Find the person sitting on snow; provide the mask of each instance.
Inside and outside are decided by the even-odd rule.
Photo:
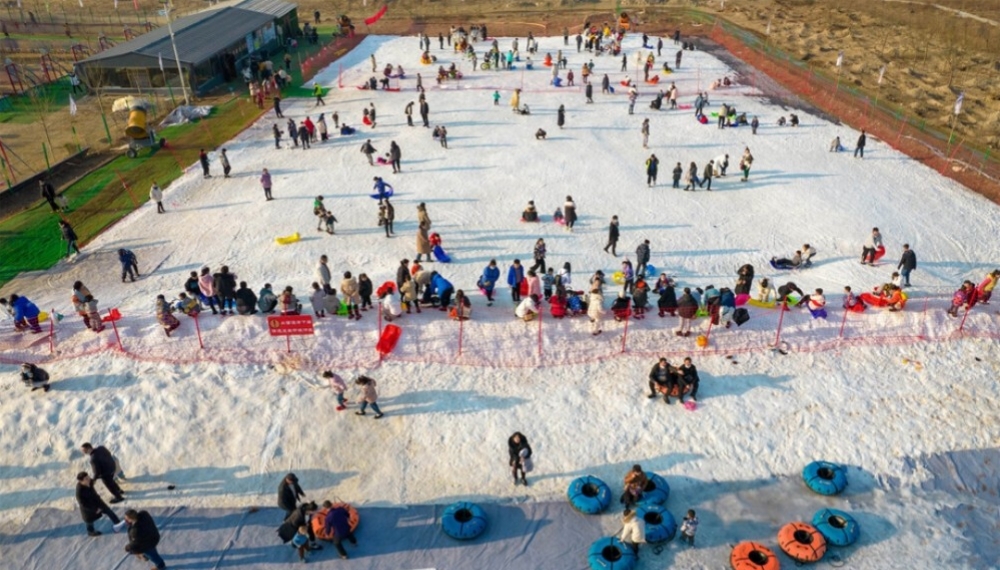
[[[201,306],[198,300],[187,296],[186,293],[182,292],[178,295],[178,300],[175,304],[175,308],[185,314],[191,317],[196,317],[200,312]]]
[[[529,201],[528,205],[522,213],[522,221],[527,222],[538,222],[538,216],[537,211],[533,201]]]
[[[468,297],[465,295],[463,290],[457,290],[453,299],[455,304],[449,311],[449,317],[453,320],[458,320],[463,321],[471,318],[471,303]]]
[[[778,127],[782,127],[786,125],[786,120],[784,116],[780,116],[777,122]]]
[[[802,264],[802,253],[800,250],[796,250],[795,254],[791,259],[787,258],[776,258],[772,257],[771,261],[773,266],[778,269],[792,269],[798,267]]]
[[[515,316],[523,321],[528,322],[534,319],[538,316],[538,295],[531,295],[526,297],[525,297],[515,309]]]
[[[954,293],[951,306],[947,312],[950,317],[958,317],[958,310],[964,307],[967,312],[976,304],[977,298],[975,285],[967,279],[958,290]]]
[[[902,290],[898,285],[892,284],[889,288],[889,292],[886,300],[887,304],[886,305],[890,312],[895,312],[900,311],[905,307],[906,299],[902,292]]]
[[[758,288],[756,298],[756,300],[765,303],[770,302],[772,298],[777,296],[776,292],[768,278],[762,278],[758,283]]]
[[[546,131],[540,128],[536,131],[535,136],[536,140],[546,140],[547,135]]]
[[[822,288],[817,288],[814,293],[805,297],[799,302],[800,306],[804,301],[808,309],[815,318],[826,318],[826,314],[825,310],[826,300]]]
[[[865,307],[864,302],[854,295],[850,286],[844,286],[844,300],[842,305],[845,310],[854,311],[864,310]]]
[[[831,143],[829,148],[829,152],[841,152],[845,150],[845,149],[841,143],[839,136],[836,136]]]
[[[613,301],[611,308],[615,321],[620,322],[629,316],[629,308],[631,300],[624,292],[620,292],[618,297]]]
[[[20,377],[23,383],[34,391],[40,389],[46,392],[50,390],[49,379],[49,374],[44,370],[31,363],[24,363],[21,368]]]
[[[564,223],[564,216],[561,208],[557,208],[553,215],[553,221],[558,224]]]

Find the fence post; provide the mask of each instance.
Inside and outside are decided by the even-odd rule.
[[[784,315],[787,310],[787,295],[782,301],[780,307],[779,321],[777,326],[775,342],[774,343],[774,347],[778,347],[780,344],[780,338]]]
[[[542,330],[543,310],[539,305],[537,314],[538,316],[538,337],[537,342],[538,354],[540,361],[542,357],[543,329]]]
[[[972,308],[970,305],[966,310],[963,316],[962,320],[958,329],[958,332],[963,332],[965,322]]]
[[[843,339],[847,315],[851,311],[845,308],[844,310],[844,314],[838,335],[838,339]]]
[[[134,208],[138,208],[138,203],[133,195],[129,186],[119,172],[116,169],[115,172],[123,186],[129,196]]]
[[[123,346],[120,336],[119,332],[116,325],[116,320],[112,316],[112,312],[110,308],[108,311],[109,319],[111,323],[119,348],[123,352],[125,352]]]
[[[631,314],[631,310],[627,310],[626,315],[624,321],[625,322],[621,348],[620,353],[624,354],[626,351],[626,345],[628,329],[628,326]]]
[[[200,329],[199,319],[196,313],[193,318],[196,330],[198,342],[201,349],[204,350],[204,346]]]
[[[56,313],[54,308],[51,309],[49,314],[50,328],[49,336],[50,354],[54,354],[54,324],[56,317]]]
[[[462,355],[463,346],[464,326],[464,319],[458,319],[459,323],[459,327],[458,350],[458,356]]]
[[[378,339],[377,343],[381,340],[382,334],[382,316],[381,303],[378,307],[377,314]],[[377,350],[379,357],[379,362],[382,363],[384,355],[381,350]]]

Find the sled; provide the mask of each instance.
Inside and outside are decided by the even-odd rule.
[[[657,271],[655,266],[651,264],[647,263],[645,269],[644,274],[646,279],[649,276],[655,276]]]
[[[395,282],[391,281],[387,281],[382,284],[379,287],[376,291],[376,297],[381,298],[388,293],[394,293],[396,288]]]
[[[376,194],[370,194],[370,197],[374,199],[380,200],[384,198],[388,198],[392,197],[394,193],[391,188],[382,194],[374,193]]]
[[[48,313],[44,311],[40,311],[38,315],[37,319],[39,323],[43,323],[47,321],[49,317]]]
[[[866,309],[866,305],[862,302],[859,302],[854,305],[846,309],[846,310],[850,312],[861,313]]]
[[[351,313],[350,309],[347,303],[342,300],[339,308],[336,313],[337,316],[349,316]]]
[[[876,249],[874,257],[874,261],[878,261],[880,259],[885,255],[886,251],[884,245],[881,245]]]
[[[693,105],[689,104],[678,104],[676,109],[683,110],[690,110],[694,108]]]
[[[760,301],[756,299],[747,299],[747,304],[755,307],[764,308],[773,308],[777,305],[776,301]]]
[[[814,319],[821,319],[819,318],[826,319],[827,317],[827,311],[823,308],[818,309],[809,309],[810,313]]]
[[[276,244],[281,245],[288,245],[300,241],[301,237],[299,233],[295,231],[295,233],[288,236],[275,237]]]
[[[373,125],[372,124],[372,122],[369,116],[365,116],[362,120],[364,125],[369,126]]]
[[[655,75],[650,79],[645,81],[646,85],[647,84],[655,85],[659,83],[660,79],[659,75]]]
[[[740,294],[735,296],[735,306],[741,306],[747,304],[750,300],[750,295],[743,293],[745,294]]]
[[[797,267],[793,265],[787,264],[789,265],[783,264],[777,264],[773,259],[768,261],[772,268],[779,271],[790,270],[796,269]]]
[[[887,299],[881,297],[871,293],[862,293],[859,297],[862,301],[868,305],[875,307],[884,307],[888,305]]]
[[[382,355],[384,356],[392,352],[397,344],[402,331],[398,326],[391,324],[387,324],[383,330],[379,340],[376,346],[376,350]]]
[[[625,277],[623,271],[615,271],[612,275],[612,280],[615,284],[620,285],[624,285],[625,281]]]
[[[120,320],[122,316],[117,308],[113,308],[109,310],[109,315],[102,317],[101,322],[109,322],[116,321]]]
[[[519,288],[521,296],[524,297],[528,295],[529,288],[527,278],[526,278],[521,281]]]
[[[432,251],[437,261],[444,263],[448,263],[452,261],[450,256],[446,253],[440,245],[437,245],[433,247]]]
[[[702,124],[707,124],[708,122],[708,120],[706,116],[704,115],[700,115],[702,116],[698,117],[698,121]]]

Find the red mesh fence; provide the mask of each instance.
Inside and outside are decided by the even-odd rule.
[[[709,35],[715,41],[759,72],[827,114],[858,129],[866,129],[868,135],[921,162],[996,202],[1000,202],[1000,161],[987,150],[979,150],[967,141],[950,139],[951,133],[939,131],[927,125],[924,119],[909,117],[899,108],[892,108],[881,101],[840,82],[837,78],[820,74],[796,58],[771,46],[756,36],[722,20],[717,20]],[[766,81],[758,81],[756,77],[746,78],[767,95],[782,96]]]
[[[828,318],[813,318],[805,308],[782,310],[750,307],[751,320],[738,327],[709,326],[708,318],[697,319],[691,337],[676,336],[677,317],[659,317],[655,308],[642,319],[615,321],[607,310],[602,335],[591,336],[587,316],[555,319],[544,308],[540,319],[525,323],[503,308],[476,307],[472,320],[457,323],[432,308],[393,321],[403,331],[395,350],[382,358],[375,349],[383,324],[371,310],[358,322],[338,317],[317,319],[314,336],[291,337],[289,352],[284,338],[269,336],[265,319],[258,317],[221,317],[203,314],[197,321],[181,315],[182,326],[167,338],[153,315],[125,315],[99,334],[85,329],[81,320],[71,315],[59,323],[46,323],[44,334],[10,333],[0,345],[0,362],[13,364],[21,362],[45,363],[104,353],[141,361],[180,365],[204,362],[269,365],[288,368],[318,367],[365,368],[376,366],[383,360],[497,368],[524,368],[593,363],[624,356],[675,357],[694,355],[736,355],[776,350],[801,353],[840,350],[848,347],[901,345],[922,342],[947,342],[971,338],[1000,338],[1000,316],[988,305],[979,305],[952,318],[946,314],[951,296],[936,295],[911,299],[903,312],[890,312],[870,308],[861,314],[830,307]],[[697,336],[707,336],[707,347],[697,347]]]

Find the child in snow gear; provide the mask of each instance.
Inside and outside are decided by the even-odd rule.
[[[694,510],[688,510],[682,521],[680,528],[681,538],[686,543],[693,548],[699,521]]]
[[[532,450],[525,436],[520,432],[515,432],[508,440],[509,463],[515,486],[520,483],[528,486],[526,479],[526,472],[530,471],[530,459],[532,455]],[[517,476],[520,472],[520,478]]]
[[[866,265],[874,266],[875,254],[878,247],[882,246],[882,238],[878,228],[875,226],[867,239],[863,247],[861,264]]]
[[[359,286],[357,280],[352,275],[350,271],[344,273],[340,286],[340,290],[348,309],[348,318],[353,319],[360,320],[361,316],[359,307],[360,301]]]
[[[157,320],[164,329],[167,336],[170,337],[170,333],[175,330],[180,326],[180,322],[172,315],[172,308],[166,300],[164,295],[157,295],[155,309]]]
[[[157,213],[166,213],[162,203],[163,197],[162,191],[154,180],[150,189],[150,200],[156,203],[157,207]]]
[[[257,306],[261,313],[268,314],[273,314],[278,303],[278,298],[274,293],[270,283],[266,283],[263,288],[259,292],[258,297]]]
[[[227,154],[227,150],[223,147],[220,154],[220,164],[222,165],[224,173],[224,178],[230,178],[231,166],[229,162]]]
[[[49,379],[49,374],[44,370],[31,363],[25,363],[21,365],[20,378],[23,383],[33,391],[40,389],[46,392],[50,390]]]
[[[378,419],[384,416],[377,403],[378,394],[376,388],[377,384],[375,380],[366,376],[361,376],[356,379],[355,384],[361,386],[362,392],[362,398],[360,408],[355,414],[362,416],[366,415],[366,408],[370,405],[375,414],[374,419]]]
[[[280,309],[281,315],[299,315],[301,312],[301,304],[293,293],[293,289],[292,286],[286,286],[278,300],[278,305]]]
[[[336,393],[337,404],[336,411],[343,411],[346,407],[348,401],[344,396],[347,386],[343,379],[338,375],[329,370],[323,372],[322,376],[327,379],[330,384],[332,390]]]
[[[271,190],[272,186],[271,176],[267,168],[262,169],[262,174],[259,180],[263,188],[266,200],[269,201],[273,199],[271,194]]]
[[[519,259],[514,259],[512,266],[508,269],[507,282],[511,289],[512,301],[516,303],[521,302],[521,284],[524,279],[524,269]]]
[[[500,272],[495,259],[491,259],[487,267],[485,267],[477,285],[482,289],[487,298],[488,306],[492,306],[493,302],[493,293],[500,275]]]
[[[122,282],[125,282],[126,276],[130,277],[130,281],[134,282],[136,277],[140,277],[137,264],[137,259],[134,253],[127,249],[122,248],[117,251],[119,261],[122,269],[121,276]]]
[[[319,283],[313,282],[311,286],[313,290],[310,296],[310,301],[313,311],[317,318],[321,318],[325,317],[325,293]]]

